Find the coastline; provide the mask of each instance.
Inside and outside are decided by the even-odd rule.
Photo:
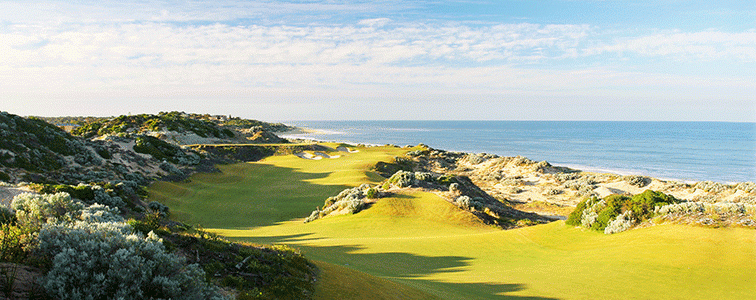
[[[467,176],[486,193],[501,201],[512,203],[513,207],[520,210],[545,215],[557,215],[566,216],[584,198],[594,196],[603,198],[613,194],[634,195],[650,190],[666,193],[680,200],[691,202],[756,204],[756,186],[753,182],[723,183],[706,180],[701,181],[660,178],[637,172],[627,172],[558,163],[553,165],[546,161],[539,162],[520,156],[501,156],[494,154],[448,151],[428,147],[423,154],[408,154],[409,158],[421,163],[418,170],[434,172],[440,174],[453,174]],[[372,146],[362,143],[355,143],[348,141],[332,141],[314,140],[312,141],[343,143],[354,145]],[[416,146],[389,145],[403,148]],[[317,132],[317,130],[303,130],[300,132]]]
[[[756,181],[756,162],[753,158],[756,154],[756,134],[734,134],[750,128],[755,124],[725,124],[693,123],[700,127],[689,128],[691,123],[681,122],[550,122],[494,121],[490,122],[460,121],[301,121],[296,126],[307,128],[315,133],[292,134],[286,137],[356,144],[393,145],[415,145],[421,143],[449,151],[473,153],[490,153],[502,156],[524,156],[534,160],[545,160],[561,166],[575,168],[585,171],[623,175],[638,175],[689,183],[701,181],[713,181],[727,184]],[[649,128],[637,127],[648,124]],[[712,129],[716,125],[725,127]],[[597,123],[604,127],[597,128]]]

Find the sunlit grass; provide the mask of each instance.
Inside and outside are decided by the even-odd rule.
[[[151,187],[151,195],[170,205],[178,219],[191,220],[230,238],[261,243],[286,243],[303,250],[308,258],[319,261],[327,276],[317,292],[318,299],[391,299],[393,289],[402,294],[396,284],[370,278],[379,277],[407,286],[408,299],[423,298],[423,292],[445,299],[555,298],[562,299],[748,299],[756,293],[756,231],[745,229],[715,229],[674,225],[659,225],[612,235],[580,230],[559,222],[515,230],[504,231],[484,225],[471,215],[431,193],[406,193],[383,199],[359,214],[330,217],[306,224],[301,221],[316,206],[345,187],[379,180],[366,169],[377,161],[389,159],[403,150],[382,148],[361,148],[359,153],[332,153],[343,156],[337,159],[305,160],[292,155],[272,157],[258,163],[221,166],[223,173],[194,175],[191,183],[160,183]],[[355,283],[360,291],[338,291]],[[358,285],[364,277],[371,282]]]

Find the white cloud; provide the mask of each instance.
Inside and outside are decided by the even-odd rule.
[[[583,52],[587,55],[594,55],[606,53],[629,54],[634,54],[646,56],[662,56],[666,57],[675,56],[680,60],[701,59],[709,60],[724,59],[733,59],[745,62],[756,62],[756,31],[752,30],[743,32],[725,32],[711,30],[695,32],[681,32],[677,31],[630,38],[624,38],[610,44],[589,48]]]
[[[656,70],[638,69],[631,61],[618,66],[605,63],[600,56],[608,54],[635,55],[666,59],[670,57],[695,64],[697,60],[728,60],[746,64],[756,62],[756,31],[728,33],[714,30],[693,33],[674,31],[624,38],[611,35],[616,42],[606,43],[607,33],[591,26],[579,24],[487,24],[423,22],[404,23],[384,18],[367,19],[347,24],[273,25],[256,24],[196,23],[177,24],[162,22],[166,20],[192,20],[198,16],[186,14],[192,11],[159,8],[138,13],[160,21],[73,22],[69,21],[9,25],[0,29],[0,102],[22,99],[281,99],[321,99],[335,105],[382,96],[388,102],[398,105],[413,99],[510,99],[514,98],[569,99],[605,97],[609,99],[643,98],[664,101],[668,98],[707,101],[730,98],[746,99],[756,93],[756,84],[752,77],[735,77],[725,73],[716,76],[674,75]],[[324,5],[316,9],[338,9]],[[231,10],[226,6],[215,11]],[[356,10],[370,8],[351,6]]]

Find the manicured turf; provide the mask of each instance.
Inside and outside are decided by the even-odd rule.
[[[409,299],[418,300],[430,300],[441,299],[432,295],[410,287],[385,279],[373,276],[341,266],[335,265],[320,261],[314,261],[320,271],[319,282],[316,289],[314,300],[353,299],[387,299],[405,300]]]
[[[325,289],[321,286],[317,293],[321,300],[332,296],[345,299],[381,299],[387,289],[396,288],[376,281],[360,286],[368,292],[338,294],[334,290],[356,277],[343,267],[390,280],[410,287],[410,291],[421,291],[446,299],[746,299],[756,294],[756,231],[744,229],[717,229],[672,225],[659,225],[613,235],[582,231],[559,222],[515,230],[504,231],[482,224],[470,214],[429,193],[409,193],[383,199],[367,210],[354,215],[331,217],[304,224],[301,220],[285,221],[306,216],[312,208],[342,188],[377,179],[364,171],[378,159],[387,159],[398,153],[395,148],[370,148],[335,159],[305,160],[294,156],[272,157],[258,163],[224,166],[224,174],[205,174],[192,177],[192,183],[172,184],[157,184],[151,188],[152,195],[160,195],[180,219],[191,220],[230,238],[262,243],[286,243],[303,250],[308,258],[329,263],[324,269],[330,281]],[[252,210],[239,209],[245,205]]]
[[[377,183],[383,178],[366,170],[378,161],[388,160],[409,150],[392,147],[363,147],[358,153],[348,153],[333,150],[327,153],[332,156],[341,156],[333,159],[310,160],[291,155],[270,157],[260,162],[228,165],[219,165],[220,173],[205,173],[192,175],[189,183],[163,182],[156,182],[149,189],[149,200],[163,203],[169,206],[175,219],[194,225],[199,224],[206,227],[225,228],[243,228],[274,224],[278,222],[306,216],[318,206],[322,206],[325,198],[336,194],[346,188],[369,182]],[[324,144],[334,150],[338,144]]]

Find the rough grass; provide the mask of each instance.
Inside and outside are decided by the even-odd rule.
[[[359,214],[331,217],[304,224],[301,220],[316,206],[345,187],[376,180],[366,170],[377,160],[388,159],[397,153],[395,148],[367,148],[358,153],[341,153],[341,159],[304,160],[293,156],[271,157],[260,163],[224,166],[222,174],[205,174],[192,177],[192,182],[153,187],[150,195],[172,195],[162,199],[183,217],[195,220],[213,231],[230,238],[258,243],[285,243],[302,250],[308,258],[337,266],[334,277],[325,277],[315,296],[321,299],[392,299],[396,285],[373,283],[353,286],[361,291],[342,291],[341,287],[349,289],[359,275],[350,269],[381,278],[445,299],[747,299],[756,293],[756,232],[746,229],[715,229],[673,225],[660,225],[612,235],[586,231],[558,222],[515,230],[504,231],[485,226],[470,215],[432,194],[424,193],[401,194],[384,199]]]

